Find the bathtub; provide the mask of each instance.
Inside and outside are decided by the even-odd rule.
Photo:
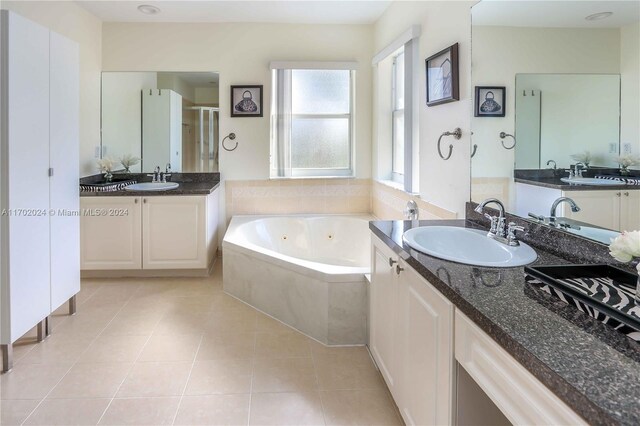
[[[331,216],[234,216],[223,239],[223,283],[224,291],[326,345],[361,345],[367,342],[367,282],[364,275],[370,273],[370,233],[367,222],[372,218],[366,216],[335,215]]]

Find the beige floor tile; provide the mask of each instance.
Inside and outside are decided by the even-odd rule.
[[[311,392],[285,393],[267,393],[253,394],[251,400],[250,417],[249,424],[265,426],[268,425],[325,425],[322,407],[321,400],[318,392]]]
[[[115,396],[117,390],[124,380],[133,365],[129,363],[92,363],[90,364],[76,364],[71,369],[52,391],[48,398],[57,399],[100,398],[111,398]]]
[[[391,399],[386,390],[382,389],[377,389],[373,390],[345,391],[325,391],[321,392],[322,401],[327,424],[334,425],[401,425],[403,424]]]
[[[104,414],[99,424],[104,425],[169,425],[173,422],[178,406],[180,399],[179,397],[163,397],[161,398],[136,398],[114,399]]]
[[[316,372],[321,390],[350,390],[373,389],[380,389],[384,387],[383,379],[366,352],[351,351],[342,353],[327,355],[320,355],[314,356],[314,360],[316,368]]]
[[[0,376],[0,398],[4,400],[9,399],[41,399],[45,397],[63,377],[72,365],[60,363],[58,364],[30,364],[15,365],[11,371]]]
[[[313,361],[311,358],[267,358],[263,359],[256,359],[254,366],[252,392],[287,392],[311,390],[316,390],[318,386]]]
[[[87,349],[94,339],[93,337],[83,337],[77,338],[71,335],[57,335],[53,334],[42,342],[37,344],[23,357],[15,363],[34,364],[53,364],[62,362],[73,363],[79,359],[83,352]]]
[[[258,333],[256,340],[256,357],[270,357],[275,358],[298,357],[311,357],[310,343],[310,339],[300,333],[293,331],[279,333]]]
[[[185,395],[237,394],[238,393],[249,393],[251,389],[252,369],[252,359],[243,358],[235,359],[231,358],[208,361],[197,361],[194,365],[190,378],[185,391]]]
[[[169,309],[157,324],[153,334],[158,335],[186,335],[188,334],[199,335],[203,333],[205,325],[208,319],[208,312],[191,312],[187,311],[179,312],[172,311]]]
[[[132,312],[128,311],[118,313],[104,330],[102,334],[113,335],[150,335],[155,329],[163,315],[163,311],[142,311]]]
[[[194,360],[202,338],[200,335],[183,335],[179,334],[173,335],[159,335],[153,334],[150,338],[139,357],[138,361],[143,362],[148,362],[152,361],[159,362],[180,362],[178,361],[191,362]]]
[[[256,333],[236,333],[231,334],[205,335],[197,355],[197,360],[210,360],[230,358],[252,358],[255,353]]]
[[[72,335],[78,337],[92,338],[96,336],[106,327],[116,314],[117,310],[104,310],[99,312],[95,312],[90,308],[83,307],[80,312],[68,318],[64,321],[60,323],[53,328],[53,334],[58,335]]]
[[[289,332],[293,330],[292,328],[273,318],[261,313],[257,313],[257,320],[256,331],[260,333],[278,333]]]
[[[8,426],[19,425],[23,422],[36,407],[39,403],[39,400],[2,400],[0,403],[0,425]]]
[[[182,399],[174,425],[246,425],[248,421],[250,396],[247,394],[242,395],[220,395],[198,396],[186,396]]]
[[[135,335],[131,336],[109,335],[102,335],[97,338],[81,356],[78,362],[83,363],[112,362],[133,362],[137,359],[149,337]]]
[[[134,365],[117,393],[117,397],[140,397],[163,396],[181,396],[187,382],[192,365],[190,362],[142,362]]]
[[[30,415],[24,423],[26,425],[96,425],[109,403],[110,399],[85,399],[81,400],[73,399],[61,399],[51,400],[47,399]]]
[[[249,308],[241,307],[235,308],[214,308],[204,325],[204,330],[205,334],[219,334],[240,333],[255,332],[257,324],[257,311]]]

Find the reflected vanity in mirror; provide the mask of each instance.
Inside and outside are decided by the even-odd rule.
[[[636,2],[599,1],[583,2],[497,2],[484,0],[472,7],[472,86],[505,87],[504,117],[472,117],[472,146],[476,146],[472,161],[471,200],[478,203],[487,198],[500,198],[510,213],[606,244],[622,230],[640,230],[640,167],[634,163],[640,153],[640,36],[639,25],[640,5]],[[589,17],[603,11],[614,12],[605,19],[595,21]]]
[[[169,164],[173,172],[218,172],[219,138],[218,122],[219,118],[219,74],[211,72],[102,72],[101,118],[102,122],[101,158],[110,158],[119,165],[122,157],[131,156],[142,159],[139,163],[130,167],[129,172],[153,172],[158,165],[164,170]]]

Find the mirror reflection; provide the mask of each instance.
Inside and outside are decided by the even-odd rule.
[[[472,8],[472,83],[475,88],[505,89],[505,97],[496,98],[502,109],[500,114],[475,116],[472,120],[472,202],[494,197],[502,200],[510,213],[608,244],[621,230],[640,230],[640,3],[620,1],[537,2],[533,1],[505,2],[483,0]],[[613,13],[596,15],[604,11]]]
[[[163,170],[169,165],[173,172],[218,172],[219,138],[218,124],[219,118],[219,93],[218,88],[219,74],[211,72],[102,72],[102,134],[101,157],[110,159],[119,164],[123,158],[141,159],[138,163],[129,167],[130,172],[153,172],[158,165]]]

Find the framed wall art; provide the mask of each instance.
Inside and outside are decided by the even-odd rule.
[[[231,98],[231,117],[263,117],[263,85],[233,85],[231,88],[230,100]]]
[[[426,103],[428,107],[459,100],[459,83],[458,60],[458,43],[457,43],[431,56],[425,60],[426,72]]]

